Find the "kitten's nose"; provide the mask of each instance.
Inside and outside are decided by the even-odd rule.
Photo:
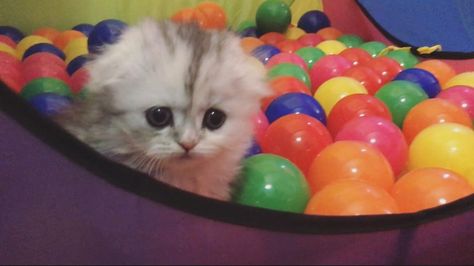
[[[194,148],[197,144],[196,142],[179,142],[178,144],[187,152],[188,152]]]

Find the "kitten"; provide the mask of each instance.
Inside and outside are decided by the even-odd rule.
[[[193,24],[178,24],[168,21],[157,22],[149,19],[125,30],[117,43],[108,46],[87,65],[90,75],[87,86],[89,93],[86,99],[77,103],[57,117],[57,121],[74,135],[106,156],[146,173],[159,180],[185,190],[216,199],[229,200],[231,196],[231,185],[239,171],[239,164],[251,142],[253,127],[252,118],[259,109],[259,100],[268,94],[264,72],[241,50],[239,37],[227,31],[206,31]]]

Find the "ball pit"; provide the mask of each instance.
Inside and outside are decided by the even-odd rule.
[[[261,111],[255,119],[254,141],[244,161],[238,190],[233,200],[238,203],[281,211],[303,213],[310,215],[363,215],[413,212],[446,204],[473,193],[474,179],[472,160],[474,153],[472,123],[474,119],[474,72],[457,73],[450,65],[441,60],[422,60],[406,50],[395,50],[381,53],[389,45],[378,41],[365,40],[354,34],[343,32],[332,26],[329,19],[322,11],[314,10],[305,13],[298,21],[297,26],[291,25],[292,12],[284,2],[277,0],[268,0],[257,9],[255,21],[243,21],[235,30],[241,37],[241,45],[244,51],[265,65],[269,84],[274,94],[262,100]],[[84,23],[63,31],[47,27],[39,28],[26,37],[19,31],[11,27],[0,26],[0,79],[45,116],[56,114],[76,97],[83,97],[88,74],[84,67],[89,53],[98,53],[102,45],[115,42],[127,24],[115,19],[108,19],[93,25]],[[217,4],[207,2],[175,13],[172,19],[179,22],[194,21],[205,29],[222,29],[228,26],[226,14]],[[425,191],[430,188],[447,194],[442,200]],[[432,180],[449,175],[444,186]]]

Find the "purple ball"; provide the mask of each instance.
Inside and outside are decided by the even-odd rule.
[[[317,10],[311,10],[303,14],[303,15],[299,20],[297,26],[305,31],[305,32],[310,33],[315,33],[321,29],[323,28],[330,27],[330,23],[329,19],[324,12]]]

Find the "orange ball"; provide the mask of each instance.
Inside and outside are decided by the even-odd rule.
[[[355,179],[364,180],[387,190],[391,189],[394,183],[394,175],[391,167],[389,163],[382,153],[376,148],[367,143],[356,141],[338,141],[324,148],[313,161],[308,172],[308,181],[313,192],[317,192],[336,180],[349,179]]]
[[[282,34],[277,32],[268,32],[259,37],[265,44],[276,46],[279,42],[283,41],[287,38]]]
[[[61,32],[53,28],[49,27],[43,27],[35,30],[32,34],[32,35],[36,35],[44,37],[48,39],[53,42],[59,35]]]
[[[196,20],[196,10],[193,8],[184,8],[175,13],[171,18],[172,21],[180,23],[188,23],[192,22]]]
[[[265,111],[272,101],[282,95],[289,93],[303,93],[309,95],[311,95],[309,88],[305,84],[304,82],[294,77],[290,76],[282,76],[271,80],[269,83],[270,88],[272,89],[273,94],[261,100],[261,109]]]
[[[432,60],[428,60],[421,62],[414,66],[417,68],[423,69],[430,72],[431,73],[436,77],[442,87],[449,79],[450,79],[456,75],[456,71],[448,64],[440,60],[434,59]]]
[[[227,17],[224,9],[219,5],[215,3],[211,2],[202,2],[196,6],[196,11],[202,13],[206,19],[204,25],[202,25],[203,28],[208,29],[225,29],[227,25]]]
[[[327,28],[323,28],[316,32],[316,34],[320,36],[325,40],[335,40],[344,34],[339,30],[333,27],[325,27]]]
[[[74,30],[67,30],[62,32],[54,39],[53,44],[57,47],[62,50],[64,50],[71,40],[78,38],[84,38],[88,37],[86,36],[81,32]]]
[[[242,48],[245,52],[250,54],[252,50],[259,46],[264,45],[264,42],[257,38],[253,37],[243,37],[245,38],[241,38],[240,44]]]
[[[390,194],[385,190],[379,187],[364,181],[347,179],[334,182],[325,187],[311,198],[306,207],[305,214],[322,215],[365,215],[388,214],[398,213],[399,209],[396,202]]]
[[[408,113],[403,123],[402,129],[408,144],[411,143],[416,136],[424,129],[434,124],[447,123],[456,123],[471,127],[472,127],[472,123],[469,114],[462,108],[444,99],[433,98],[421,102],[413,107]]]
[[[461,176],[451,171],[440,168],[420,168],[403,175],[396,183],[391,192],[399,207],[401,212],[414,212],[442,205],[470,195],[474,193],[474,188]]]

